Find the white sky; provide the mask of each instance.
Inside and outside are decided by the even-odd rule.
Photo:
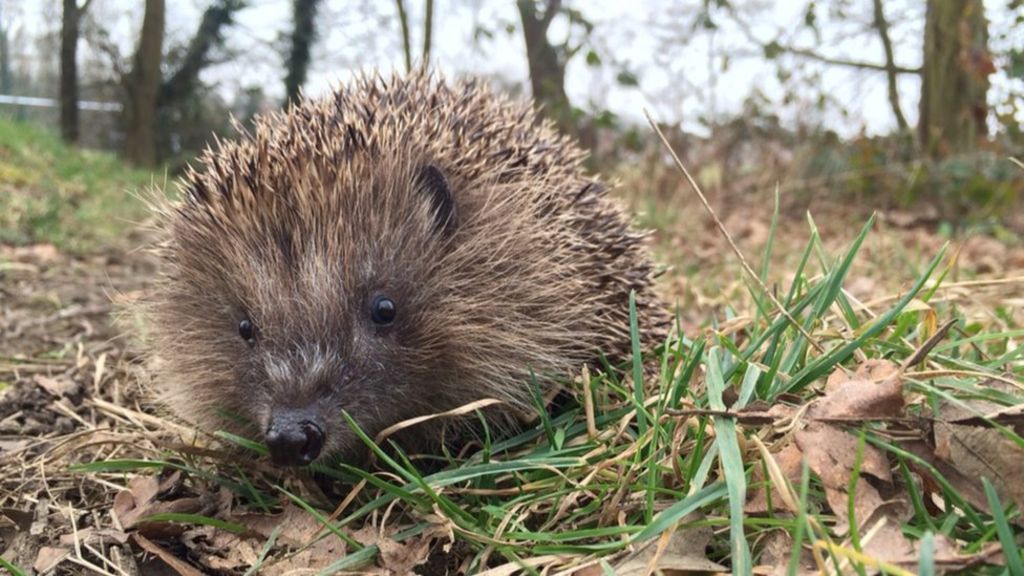
[[[814,104],[819,92],[809,85],[786,101],[773,65],[765,61],[738,30],[725,24],[714,36],[688,33],[686,28],[702,0],[639,1],[591,0],[571,2],[596,26],[590,38],[604,65],[599,67],[586,66],[583,51],[569,64],[566,89],[575,106],[605,107],[628,119],[641,120],[644,106],[660,119],[681,121],[689,129],[699,130],[698,117],[713,112],[720,117],[739,110],[744,99],[755,89],[766,95],[786,124],[820,121],[843,134],[886,132],[894,126],[883,74],[826,66],[786,56],[785,68],[820,86],[839,104],[819,112]],[[448,75],[474,73],[497,77],[504,86],[524,86],[528,75],[523,43],[518,29],[509,34],[504,28],[519,23],[513,0],[436,0],[433,63]],[[326,0],[318,18],[321,36],[315,47],[306,93],[321,94],[360,68],[401,69],[402,53],[394,2],[387,0]],[[240,12],[226,42],[237,56],[202,73],[204,81],[214,83],[228,100],[245,87],[261,86],[268,95],[282,95],[284,71],[278,51],[291,24],[290,0],[251,0],[250,7]],[[850,1],[848,24],[830,24],[817,39],[808,31],[797,33],[806,1],[739,0],[757,38],[767,41],[782,32],[787,44],[812,48],[831,56],[882,63],[882,47],[874,34],[864,33],[871,21],[871,0]],[[898,65],[919,66],[923,4],[920,0],[886,0]],[[60,1],[0,0],[4,20],[24,39],[58,31]],[[126,56],[131,52],[141,17],[142,0],[94,0],[90,10]],[[168,1],[167,28],[168,44],[181,44],[193,34],[206,0]],[[1011,29],[1003,17],[1007,0],[986,0],[995,49],[1008,42],[1024,48],[1024,31]],[[911,74],[900,77],[901,106],[909,121],[915,123],[919,79]],[[1009,93],[1024,95],[1024,84],[1000,74],[993,78],[992,100],[1001,101]],[[414,48],[421,45],[423,0],[408,0]],[[638,88],[622,87],[614,80],[618,70],[611,63],[627,66],[641,78]],[[86,44],[80,51],[86,68],[108,59]],[[559,41],[569,32],[566,19],[557,19],[550,36]],[[489,39],[472,40],[479,24],[494,32]],[[714,54],[739,54],[728,60],[707,57],[712,46]],[[825,21],[824,7],[841,3],[819,1]]]

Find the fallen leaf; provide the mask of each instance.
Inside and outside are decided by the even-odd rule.
[[[946,402],[940,406],[939,419],[934,422],[935,455],[956,467],[961,474],[977,483],[984,477],[991,481],[1002,501],[1006,503],[1014,502],[1024,510],[1024,482],[1019,481],[1024,475],[1024,449],[997,429],[985,426],[986,421],[978,415],[991,415],[995,417],[1012,420],[1021,413],[1022,406],[1007,407],[983,400],[964,400],[963,405]],[[996,388],[1004,388],[999,384],[991,382],[981,385]]]
[[[67,377],[59,379],[49,377],[41,375],[35,375],[33,381],[51,395],[57,398],[76,395],[80,390],[79,384]]]
[[[763,573],[780,575],[787,574],[793,548],[795,544],[791,534],[786,530],[771,530],[765,537],[760,539],[758,546],[761,551],[759,558],[760,566],[755,567],[754,571]],[[817,569],[813,556],[809,548],[802,546],[798,562],[797,574],[804,574],[816,573]]]
[[[950,463],[936,455],[934,448],[922,440],[900,442],[899,447],[915,455],[937,470],[941,475],[967,502],[980,511],[990,513],[986,497],[977,478],[968,477],[962,473]],[[942,489],[928,468],[920,465],[914,461],[908,458],[907,465],[922,478],[924,491],[929,494],[941,493]],[[930,503],[932,498],[927,498],[924,503]]]
[[[301,508],[288,503],[279,514],[268,514],[246,513],[232,514],[226,517],[228,521],[245,526],[248,530],[268,539],[274,531],[278,531],[277,539],[280,543],[295,547],[307,545],[317,535],[326,530],[316,518]]]
[[[32,512],[13,508],[0,508],[0,520],[5,519],[9,520],[17,530],[28,530],[31,525],[34,515]]]
[[[655,570],[662,574],[669,575],[691,574],[697,572],[725,572],[726,568],[708,559],[706,555],[706,549],[713,535],[711,528],[707,526],[696,528],[682,528],[670,533],[666,532],[661,538],[652,539],[636,551],[623,559],[614,566],[617,576],[645,576]],[[695,514],[684,518],[684,522],[692,522],[698,519]],[[663,541],[667,536],[668,542]]]
[[[751,486],[758,486],[746,503],[744,509],[747,514],[758,515],[776,513],[786,507],[782,496],[775,485],[765,478],[763,466],[755,466],[752,479]],[[799,486],[802,470],[803,453],[795,444],[788,444],[783,450],[773,455],[782,472],[794,486]],[[772,487],[771,494],[771,507],[769,507],[768,493],[765,488],[769,483]]]
[[[184,561],[180,559],[162,547],[138,533],[133,533],[130,538],[134,543],[147,552],[157,557],[171,568],[175,570],[180,576],[203,576],[201,572]]]
[[[0,452],[7,452],[11,453],[20,451],[29,445],[30,441],[27,439],[20,439],[8,440],[0,439]]]
[[[183,477],[180,471],[171,470],[156,476],[136,476],[130,480],[127,488],[116,495],[111,510],[124,530],[138,530],[153,538],[163,538],[179,535],[187,529],[186,525],[170,522],[141,522],[147,518],[158,514],[173,513],[202,514],[213,510],[215,506],[215,495],[206,493],[196,496],[178,497],[182,489]]]
[[[886,501],[875,486],[867,481],[866,476],[871,476],[882,486],[891,487],[892,481],[890,467],[886,453],[866,442],[861,449],[858,462],[858,438],[833,423],[837,421],[856,423],[902,416],[904,404],[901,380],[896,366],[890,362],[875,360],[863,363],[852,377],[837,369],[827,380],[824,396],[811,405],[807,412],[808,425],[794,435],[796,443],[811,469],[821,480],[830,506],[838,521],[837,532],[845,532],[849,524],[849,503],[852,498],[857,523],[860,528]],[[850,495],[850,480],[859,465],[860,474]]]
[[[860,422],[881,419],[895,418],[903,416],[904,403],[902,393],[902,381],[896,374],[879,380],[863,379],[853,379],[837,384],[827,385],[825,396],[818,400],[810,410],[809,415],[812,419],[847,420]]]
[[[982,415],[967,415],[959,417],[951,416],[944,417],[944,421],[949,424],[953,424],[969,426],[975,426],[990,427],[993,423],[1009,427],[1014,430],[1016,434],[1024,436],[1024,403],[1016,405],[1000,407],[993,410]]]
[[[180,542],[190,550],[190,556],[206,568],[220,572],[244,572],[258,561],[262,545],[254,538],[242,538],[237,535],[208,526],[198,526],[184,532],[180,538]]]
[[[408,539],[402,542],[398,542],[390,538],[378,539],[377,544],[380,552],[377,564],[392,574],[399,575],[412,574],[415,567],[425,564],[429,558],[429,554],[432,546],[440,534],[440,530],[428,530],[416,537]]]
[[[39,549],[33,568],[38,573],[44,573],[53,569],[70,555],[71,549],[66,547],[58,547],[44,546]]]
[[[301,508],[288,504],[280,514],[271,515],[250,513],[234,514],[227,517],[228,521],[245,526],[248,530],[248,545],[260,550],[276,530],[275,548],[293,552],[279,560],[267,561],[260,574],[274,575],[302,571],[318,572],[346,555],[346,543],[333,534],[326,531],[317,519]],[[224,561],[233,562],[249,554],[243,549],[224,555]],[[222,546],[229,547],[230,535],[217,536]],[[251,538],[256,534],[260,538]]]

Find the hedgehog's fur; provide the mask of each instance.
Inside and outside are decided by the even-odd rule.
[[[256,119],[254,133],[206,152],[184,179],[180,201],[160,207],[164,274],[147,306],[150,347],[156,378],[170,406],[183,417],[210,430],[238,427],[224,412],[240,415],[263,429],[274,407],[311,402],[325,416],[328,457],[357,459],[362,446],[340,415],[346,409],[371,436],[393,423],[492,396],[518,408],[529,406],[531,373],[544,382],[569,375],[587,362],[598,366],[601,353],[614,362],[630,357],[628,294],[636,290],[642,336],[647,344],[657,344],[669,319],[651,287],[652,266],[641,239],[596,179],[584,175],[582,151],[524,104],[510,102],[472,81],[450,84],[429,73],[418,73],[402,78],[365,77],[321,100],[308,101]],[[393,327],[382,329],[369,320],[368,301],[384,292],[397,303],[398,316]],[[433,166],[446,178],[453,208],[433,200],[422,175]],[[260,330],[255,347],[240,339],[237,323],[248,315]],[[439,429],[419,427],[415,438],[436,438]]]

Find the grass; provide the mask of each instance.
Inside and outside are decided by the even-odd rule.
[[[716,275],[695,267],[706,291],[723,288],[724,278],[737,279],[713,317],[642,356],[635,302],[630,301],[634,361],[630,365],[564,382],[569,401],[553,414],[539,400],[537,424],[510,437],[492,437],[486,427],[474,451],[424,459],[393,446],[379,448],[349,419],[349,424],[377,456],[377,469],[340,465],[316,469],[344,491],[341,499],[325,500],[306,478],[282,477],[246,459],[217,457],[211,450],[168,449],[157,459],[123,446],[67,470],[48,459],[47,476],[108,491],[159,470],[184,472],[187,494],[227,494],[232,504],[198,512],[148,514],[140,524],[202,528],[205,539],[222,532],[255,540],[255,561],[245,573],[255,573],[315,549],[318,539],[343,541],[347,554],[317,559],[321,575],[394,562],[394,546],[411,550],[424,538],[452,546],[449,555],[468,574],[614,573],[622,568],[681,570],[700,560],[743,575],[764,564],[783,566],[792,574],[811,569],[847,573],[937,573],[944,570],[940,542],[951,542],[968,559],[998,548],[1004,565],[971,566],[981,573],[999,574],[1021,570],[1022,511],[987,479],[977,485],[983,500],[973,499],[960,481],[903,442],[929,431],[942,407],[953,403],[983,416],[979,398],[1003,407],[1024,403],[1023,328],[1015,312],[988,305],[981,321],[956,294],[985,290],[986,280],[965,284],[957,278],[956,251],[937,249],[924,260],[905,251],[898,261],[872,244],[879,225],[871,218],[841,250],[823,240],[817,222],[808,216],[801,247],[789,241],[798,226],[779,217],[777,201],[757,270],[759,282],[741,272]],[[113,243],[142,208],[120,190],[150,183],[147,175],[122,168],[113,157],[65,149],[52,134],[0,120],[0,186],[17,193],[0,197],[5,240],[53,242],[72,251]],[[840,424],[858,446],[841,509],[831,509],[824,480],[806,463],[793,474],[779,462],[831,375],[852,372],[874,359],[899,365],[906,407],[901,419],[851,418]],[[905,499],[910,513],[896,522],[897,536],[920,544],[920,554],[908,563],[871,552],[876,525],[842,529],[842,518],[859,518],[857,482],[867,474],[866,452],[879,449],[893,473],[891,496]],[[879,276],[896,275],[892,261],[912,262],[913,278],[892,280],[888,297],[864,304],[846,290],[866,252],[884,261],[870,266]],[[288,509],[307,515],[323,528],[300,544],[284,544]],[[266,451],[258,442],[220,433],[207,448],[231,446],[259,457]],[[984,428],[1020,450],[1024,444],[1012,426],[989,421]],[[118,425],[152,438],[155,418],[121,418]],[[281,523],[262,537],[249,521],[273,513]],[[759,490],[768,498],[768,513],[748,511],[748,499]],[[942,319],[956,322],[942,341],[932,342]],[[766,543],[780,537],[787,543],[781,556]],[[789,247],[783,266],[774,258],[781,247]],[[22,574],[14,564],[0,558],[0,567]],[[787,408],[774,416],[767,406]],[[380,536],[367,540],[366,526]],[[668,240],[660,250],[679,249]],[[171,542],[180,553],[186,544]]]
[[[950,260],[941,250],[907,292],[886,310],[862,310],[841,288],[870,229],[867,225],[843,254],[829,255],[812,227],[801,269],[784,293],[787,311],[822,348],[821,353],[751,285],[749,298],[758,303],[758,319],[728,334],[711,329],[699,337],[668,340],[656,355],[619,372],[585,377],[566,384],[575,402],[559,414],[542,414],[538,426],[507,439],[484,439],[480,451],[465,457],[446,455],[443,470],[427,474],[396,446],[385,452],[349,422],[376,454],[382,468],[375,472],[345,466],[321,470],[357,488],[335,518],[315,511],[315,504],[270,482],[255,488],[226,474],[218,484],[236,487],[236,498],[254,508],[285,497],[312,513],[327,528],[321,537],[351,539],[350,534],[365,523],[387,522],[399,543],[442,523],[469,549],[462,567],[475,574],[503,567],[521,573],[615,564],[646,543],[709,526],[715,535],[706,551],[707,558],[740,574],[765,561],[757,542],[782,529],[795,541],[790,573],[799,565],[802,550],[818,552],[822,565],[857,571],[934,571],[935,553],[922,554],[919,567],[904,568],[871,557],[860,547],[865,533],[835,533],[835,511],[829,512],[818,477],[808,473],[797,486],[775,486],[799,499],[799,511],[787,514],[780,502],[770,515],[746,515],[744,508],[757,469],[773,465],[755,447],[754,437],[772,450],[788,443],[781,421],[751,426],[736,415],[743,406],[782,402],[803,405],[820,395],[824,377],[874,358],[899,363],[913,355],[933,332],[925,310],[956,319],[956,310],[930,304],[943,290],[939,282]],[[866,420],[849,422],[849,430],[865,444],[883,446],[904,477],[897,479],[897,489],[912,495],[916,511],[901,532],[933,547],[937,535],[965,544],[964,551],[979,550],[988,542],[999,542],[1011,568],[1021,561],[1019,510],[992,495],[992,513],[978,509],[936,470],[940,499],[950,504],[938,513],[917,493],[922,462],[899,447],[897,424]],[[1021,389],[996,395],[982,380],[996,374],[1021,382],[1024,366],[1013,349],[1020,330],[981,334],[965,331],[962,317],[947,340],[903,374],[920,418],[948,399],[986,397],[1005,405],[1022,402]],[[370,566],[379,550],[357,545],[321,573]],[[121,471],[132,468],[116,461],[89,465],[90,472]],[[217,463],[190,461],[192,475],[209,476]],[[640,345],[634,308],[632,331],[635,344]],[[1024,445],[1010,429],[1000,428],[1007,438]],[[819,270],[812,273],[809,254],[816,254]],[[645,364],[660,366],[656,374],[645,374]],[[861,473],[859,456],[850,487]]]
[[[128,168],[113,154],[73,148],[65,145],[56,133],[34,124],[0,117],[0,242],[20,244],[35,243],[51,243],[66,252],[82,253],[122,243],[126,233],[133,230],[147,212],[135,193],[148,187],[154,180],[151,172]]]

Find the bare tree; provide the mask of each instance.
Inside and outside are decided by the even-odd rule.
[[[78,89],[77,50],[80,33],[80,21],[92,0],[86,0],[80,7],[76,0],[63,0],[62,26],[61,35],[60,116],[61,133],[65,142],[72,144],[77,143],[79,138]]]
[[[285,79],[286,99],[286,104],[292,104],[298,100],[300,91],[306,80],[309,65],[311,58],[311,47],[316,37],[315,17],[320,0],[293,0],[293,18],[294,22],[291,35],[290,49],[286,64],[287,71]]]
[[[152,166],[157,162],[156,141],[156,123],[158,110],[174,106],[194,93],[200,71],[211,63],[211,53],[214,47],[223,44],[223,30],[232,23],[234,14],[247,5],[245,0],[217,0],[205,10],[195,34],[190,41],[178,66],[167,78],[162,75],[165,16],[165,0],[146,0],[143,22],[139,43],[129,71],[121,74],[125,97],[124,113],[126,158],[135,165]],[[116,55],[116,49],[108,45],[105,50]]]
[[[156,164],[155,131],[156,110],[162,81],[160,69],[165,25],[165,0],[146,0],[140,39],[133,60],[132,70],[122,79],[126,96],[124,109],[125,133],[125,155],[127,160],[135,165],[150,166]]]
[[[988,45],[987,23],[982,0],[927,0],[919,127],[919,134],[924,150],[933,157],[972,150],[978,138],[986,134],[988,75],[995,71]]]
[[[572,108],[565,91],[565,66],[567,58],[548,40],[548,31],[552,21],[562,8],[562,0],[548,0],[543,10],[535,0],[517,0],[517,5],[523,29],[530,76],[532,95],[535,100],[544,106],[546,113],[564,129],[573,132],[575,127],[572,117]]]

